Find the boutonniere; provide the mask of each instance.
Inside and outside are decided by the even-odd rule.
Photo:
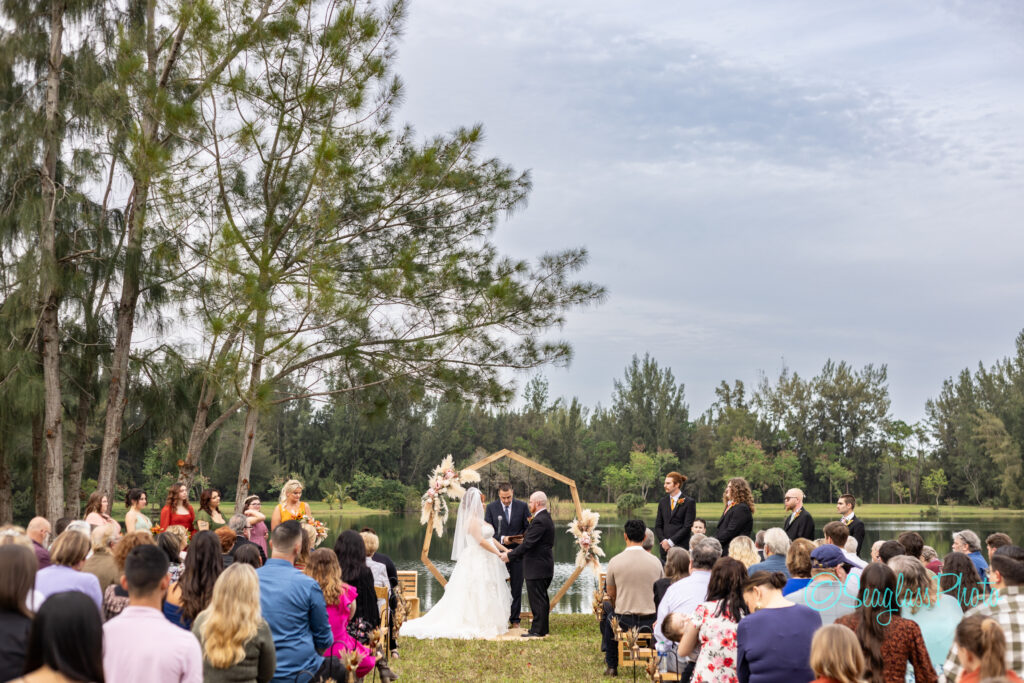
[[[846,526],[850,526],[853,520],[852,516],[851,518],[843,520],[843,522]]]
[[[794,520],[801,515],[803,511],[802,508],[801,509],[797,511],[793,514],[793,518]]]
[[[734,502],[730,502],[727,506],[725,510],[725,512],[727,512],[738,503]]]
[[[526,519],[527,524],[531,524],[533,520],[533,515],[529,515]]]

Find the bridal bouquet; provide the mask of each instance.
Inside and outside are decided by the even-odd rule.
[[[312,518],[310,515],[303,518],[303,523],[307,524],[313,528],[315,532],[315,536],[313,540],[314,548],[319,547],[326,538],[327,538],[329,529],[321,522]]]
[[[575,563],[577,567],[589,566],[596,577],[600,575],[600,562],[599,557],[604,557],[606,553],[600,548],[601,532],[597,527],[599,519],[599,514],[588,509],[584,509],[580,518],[573,520],[568,526],[568,533],[572,534],[579,549],[577,554]]]
[[[434,468],[428,479],[429,488],[421,497],[421,525],[427,524],[433,512],[433,528],[438,537],[443,536],[443,531],[449,515],[447,499],[459,499],[466,493],[463,485],[480,482],[480,475],[474,470],[465,469],[460,472],[455,471],[453,457],[449,454],[439,465]]]

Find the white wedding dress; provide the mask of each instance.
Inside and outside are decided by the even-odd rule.
[[[462,539],[456,538],[456,546],[464,545],[459,551],[457,561],[441,599],[422,617],[405,622],[399,632],[400,636],[428,639],[439,638],[468,639],[482,639],[491,638],[507,632],[511,606],[511,593],[507,583],[508,573],[506,566],[499,556],[489,552],[479,545],[479,539],[485,539],[493,542],[494,528],[482,521],[482,506],[476,493],[478,510],[473,509],[471,500],[469,515],[475,517],[478,512],[480,517],[469,523]],[[464,499],[460,508],[460,518],[464,513],[462,508],[468,502]],[[468,489],[467,498],[477,489]]]

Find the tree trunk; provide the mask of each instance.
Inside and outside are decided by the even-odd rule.
[[[43,444],[43,420],[39,414],[35,413],[32,418],[32,436],[31,440],[32,452],[32,464],[35,516],[45,516],[47,504],[47,492],[45,484],[45,474]]]
[[[88,426],[93,410],[93,397],[91,393],[93,375],[96,361],[95,353],[87,349],[83,369],[79,377],[79,397],[75,423],[75,435],[72,447],[66,482],[65,516],[75,519],[80,516],[81,506],[81,483],[85,454],[85,449],[88,438]]]
[[[243,430],[242,446],[235,498],[235,512],[239,514],[245,498],[249,493],[249,483],[259,417],[260,407],[258,403],[259,385],[261,381],[266,339],[265,334],[266,308],[262,306],[257,312],[253,345],[250,380],[247,393],[246,414]],[[261,277],[261,285],[266,289],[265,277]]]
[[[43,430],[46,452],[44,470],[44,482],[46,489],[46,505],[43,513],[53,524],[63,513],[63,448],[61,388],[60,381],[58,270],[55,233],[56,229],[56,168],[60,141],[57,121],[61,79],[63,22],[64,4],[62,0],[50,0],[50,41],[45,103],[44,146],[44,163],[42,171],[41,186],[44,214],[40,228],[41,268],[41,293],[42,307],[40,325],[44,394],[44,417]]]
[[[8,524],[13,522],[12,482],[6,456],[5,440],[0,437],[0,524]]]

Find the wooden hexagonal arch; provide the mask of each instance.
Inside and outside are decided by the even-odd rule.
[[[463,469],[477,470],[503,458],[508,458],[535,470],[569,486],[575,509],[577,519],[582,518],[582,506],[574,480],[517,453],[508,449],[502,449]],[[425,528],[425,537],[421,553],[421,561],[439,582],[443,587],[448,582],[428,557],[429,550],[433,533],[433,510]],[[558,590],[550,602],[551,609],[555,607],[585,568],[579,565]]]

